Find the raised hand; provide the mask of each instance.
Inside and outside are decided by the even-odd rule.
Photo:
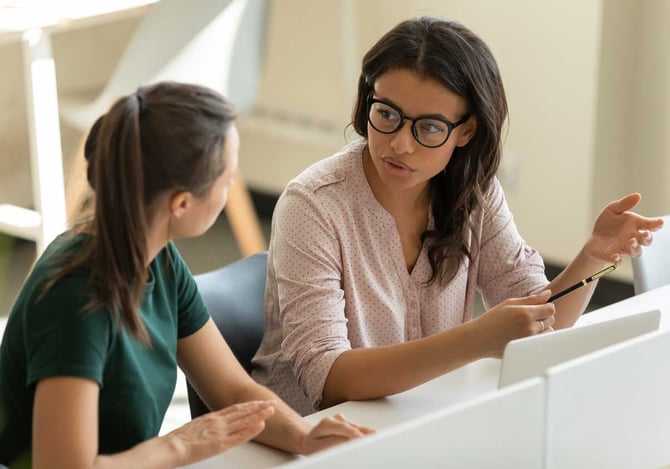
[[[347,441],[352,439],[361,437],[376,432],[373,429],[355,424],[349,421],[341,414],[336,415],[323,418],[317,425],[312,428],[305,438],[300,452],[303,454],[309,454]]]
[[[632,193],[616,201],[610,202],[600,213],[596,219],[592,233],[584,247],[584,253],[592,260],[603,263],[619,264],[625,255],[636,257],[642,253],[642,247],[651,244],[653,237],[653,232],[663,227],[663,220],[659,218],[647,218],[630,211],[638,204],[641,198],[640,194]]]
[[[477,335],[486,356],[500,358],[507,343],[511,340],[541,333],[553,331],[555,308],[553,303],[547,303],[551,293],[548,289],[539,294],[521,298],[512,298],[505,300],[472,321],[472,324],[478,327]]]
[[[274,414],[276,401],[251,401],[245,403],[233,405],[204,415],[197,418],[170,433],[164,437],[177,453],[178,466],[187,465],[218,454],[255,437],[265,428],[265,421]]]

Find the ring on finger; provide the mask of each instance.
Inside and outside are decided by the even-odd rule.
[[[544,331],[545,327],[543,320],[538,320],[537,322],[539,323],[541,328],[540,327],[540,332]]]

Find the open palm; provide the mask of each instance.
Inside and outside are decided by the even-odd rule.
[[[610,262],[619,265],[624,255],[636,257],[642,253],[642,246],[651,244],[653,237],[652,233],[663,227],[663,220],[659,218],[647,218],[630,211],[638,204],[641,198],[640,194],[632,193],[616,201],[610,202],[600,213],[596,219],[592,233],[585,246],[585,252],[592,260],[600,262]]]

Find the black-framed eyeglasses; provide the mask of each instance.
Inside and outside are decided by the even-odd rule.
[[[385,101],[370,97],[367,99],[368,111],[368,120],[372,127],[379,132],[385,134],[390,134],[398,131],[406,119],[412,123],[412,133],[417,142],[425,147],[434,148],[442,146],[448,139],[453,129],[464,123],[470,118],[470,113],[466,114],[463,118],[453,123],[441,116],[435,115],[427,115],[414,118],[408,117],[398,108],[394,105]]]

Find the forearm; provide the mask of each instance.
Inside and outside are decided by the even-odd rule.
[[[293,410],[269,389],[254,382],[240,389],[235,393],[234,397],[237,402],[243,402],[251,400],[273,400],[277,402],[274,416],[267,420],[264,431],[255,438],[255,440],[266,445],[281,449],[290,453],[298,454],[303,453],[303,442],[312,427],[302,417]]]
[[[405,391],[480,358],[483,358],[481,339],[476,332],[476,326],[470,322],[453,329],[428,337],[408,342],[381,347],[352,349],[341,354],[334,363],[327,377],[323,393],[322,407],[328,407],[349,400],[362,400],[379,398]]]
[[[593,281],[585,286],[577,289],[554,302],[556,311],[554,327],[556,329],[571,327],[586,309],[596,287],[598,281]],[[553,295],[600,270],[606,265],[592,260],[586,256],[582,250],[575,258],[548,286],[551,290]]]
[[[182,465],[185,448],[181,448],[177,442],[169,435],[161,437],[153,438],[137,445],[126,451],[110,455],[98,455],[95,460],[93,467],[96,469],[111,469],[123,467],[131,468],[136,467],[141,467],[147,469],[163,469],[174,468]]]

